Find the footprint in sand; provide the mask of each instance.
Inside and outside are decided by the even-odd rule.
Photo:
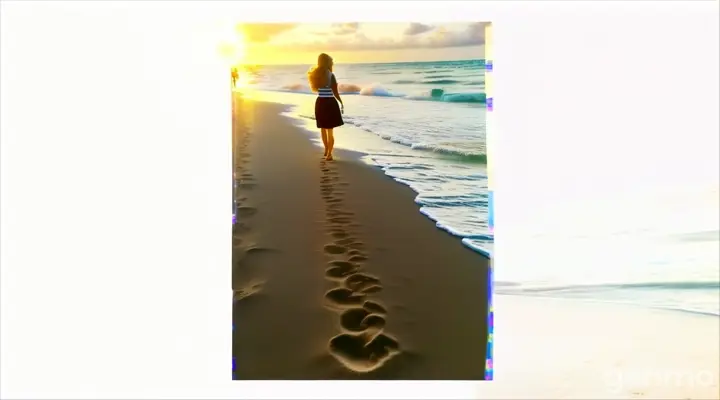
[[[356,242],[349,244],[348,247],[355,250],[361,250],[365,247],[364,243],[355,241]]]
[[[334,279],[344,278],[358,271],[358,267],[350,262],[344,261],[333,261],[329,263],[329,266],[326,270],[326,276],[330,278],[336,278]]]
[[[244,233],[250,231],[250,226],[249,228],[246,224],[239,222],[234,225],[233,226],[233,233],[237,234]]]
[[[233,291],[233,303],[238,301],[243,300],[260,292],[263,286],[263,282],[259,282],[257,283],[250,284],[246,286]]]
[[[348,211],[343,210],[342,207],[337,207],[341,204],[334,204],[330,204],[329,203],[326,211],[328,216],[331,217],[351,217],[355,215],[355,213]],[[339,201],[335,203],[340,203]]]
[[[357,263],[367,261],[368,259],[368,258],[362,255],[351,255],[353,256],[349,257],[348,261]]]
[[[256,261],[252,261],[260,257],[264,257],[271,254],[276,253],[276,250],[257,246],[249,246],[244,249],[240,248],[236,248],[237,252],[233,253],[233,257],[232,262],[234,266],[241,267],[247,265],[252,265],[258,262]]]
[[[353,213],[348,212],[337,209],[329,209],[331,210],[327,210],[327,216],[332,218],[337,217],[350,217],[354,215]]]
[[[355,240],[354,238],[346,237],[347,238],[337,240],[335,243],[338,245],[342,245],[344,246],[355,242]]]
[[[333,305],[339,308],[342,308],[350,306],[358,306],[363,304],[364,299],[364,295],[355,293],[349,289],[345,288],[337,288],[329,290],[325,295],[325,298]]]
[[[238,184],[238,188],[247,190],[252,189],[256,187],[256,184],[254,183],[245,182],[241,182],[239,183]]]
[[[344,283],[346,287],[350,289],[355,292],[360,292],[367,293],[366,290],[376,287],[381,289],[380,280],[375,277],[362,273],[356,273],[347,277]]]
[[[380,304],[373,301],[368,301],[363,302],[363,308],[371,313],[376,314],[386,314],[387,312],[385,308]]]
[[[342,312],[340,319],[341,326],[346,330],[352,332],[362,332],[370,330],[379,331],[384,327],[386,322],[382,315],[373,314],[362,308],[352,308]]]
[[[331,236],[338,239],[343,239],[348,238],[349,234],[347,232],[340,230],[339,231],[331,232]]]
[[[257,213],[257,209],[252,207],[242,206],[244,207],[239,207],[236,209],[236,213],[237,217],[242,218],[248,217],[256,214]]]
[[[259,254],[272,253],[276,252],[276,250],[269,248],[258,246],[251,246],[246,249],[246,254],[251,255]]]
[[[349,218],[345,217],[329,217],[328,220],[329,222],[337,224],[347,224],[350,220]]]
[[[398,341],[382,332],[386,324],[385,315],[388,311],[380,304],[366,299],[366,295],[382,291],[380,279],[361,272],[359,263],[369,260],[363,250],[365,246],[363,242],[359,241],[344,228],[361,226],[352,220],[354,213],[343,210],[341,196],[345,193],[335,192],[334,186],[347,186],[346,182],[338,182],[339,178],[331,177],[329,169],[323,168],[325,176],[321,178],[321,195],[326,203],[326,219],[328,223],[328,232],[336,241],[324,246],[324,251],[330,255],[348,254],[348,259],[331,261],[326,270],[326,279],[342,282],[342,286],[329,290],[324,297],[331,307],[341,312],[340,317],[340,325],[346,332],[332,338],[328,344],[329,353],[348,369],[358,372],[367,372],[377,369],[401,350]]]
[[[382,286],[378,285],[371,285],[373,286],[369,286],[361,290],[362,293],[365,294],[373,294],[382,291]]]
[[[241,246],[244,240],[244,239],[238,236],[233,235],[232,240],[232,246],[235,247]]]
[[[346,247],[333,244],[329,244],[324,246],[324,249],[326,253],[335,255],[337,254],[341,254],[346,253],[348,249]]]
[[[340,334],[331,339],[328,345],[330,354],[349,369],[358,372],[369,372],[378,368],[399,352],[400,347],[397,341],[389,336],[381,333],[374,336],[366,333],[359,334]]]

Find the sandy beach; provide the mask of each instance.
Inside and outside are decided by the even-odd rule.
[[[536,297],[496,295],[494,299],[495,322],[494,359],[495,375],[492,384],[478,383],[475,398],[499,399],[719,399],[720,357],[720,326],[716,317],[689,313],[632,306]]]
[[[237,221],[233,230],[232,290],[234,379],[315,379],[483,380],[487,334],[487,259],[462,245],[458,239],[436,228],[433,222],[419,213],[414,191],[359,160],[356,154],[336,150],[335,162],[322,161],[322,150],[312,144],[307,133],[279,114],[285,110],[283,105],[247,100],[237,93],[234,99],[234,150],[237,210]],[[343,128],[336,129],[336,141],[343,141]]]

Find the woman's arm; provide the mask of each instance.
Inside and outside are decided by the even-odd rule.
[[[332,74],[331,79],[331,85],[333,93],[338,102],[341,104],[341,108],[342,108],[344,112],[344,105],[342,100],[339,94],[337,81],[334,75],[335,74]]]

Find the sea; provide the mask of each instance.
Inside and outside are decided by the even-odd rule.
[[[522,232],[505,232],[498,223],[496,229],[506,242],[524,250],[520,253],[504,246],[497,251],[494,294],[548,297],[628,305],[720,317],[720,197],[717,181],[687,185],[668,185],[664,187],[644,188],[626,194],[597,192],[566,200],[548,193],[541,194],[552,202],[535,218],[527,220],[529,227]]]
[[[346,64],[337,64],[334,70],[345,105],[345,125],[336,132],[336,147],[358,152],[366,162],[379,167],[392,179],[414,189],[419,211],[475,252],[496,258],[494,294],[547,297],[620,304],[720,316],[720,199],[716,174],[690,185],[665,185],[660,188],[619,196],[615,193],[592,193],[580,198],[561,197],[544,203],[547,207],[523,234],[512,237],[512,243],[521,243],[522,252],[505,249],[495,257],[494,234],[488,226],[488,169],[485,78],[486,72],[484,59],[456,61]],[[241,79],[243,89],[259,95],[261,99],[290,105],[288,116],[308,131],[310,139],[321,145],[314,123],[314,95],[308,87],[306,73],[311,65],[247,66]],[[538,198],[548,198],[548,192],[528,194],[528,207],[538,207]],[[561,222],[556,215],[566,216]]]

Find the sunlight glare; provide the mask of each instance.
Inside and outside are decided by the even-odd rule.
[[[222,58],[228,63],[233,66],[240,65],[244,61],[245,55],[245,39],[242,33],[233,29],[226,29],[228,28],[222,30],[222,32],[219,47],[219,51]]]

